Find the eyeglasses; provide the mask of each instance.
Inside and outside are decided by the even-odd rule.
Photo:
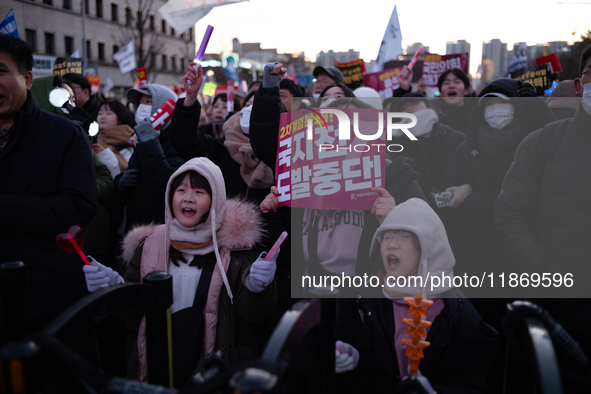
[[[378,237],[378,242],[382,245],[389,245],[394,239],[398,245],[404,246],[410,243],[413,239],[413,235],[411,232],[404,230],[398,230],[394,231],[388,231],[380,233]]]

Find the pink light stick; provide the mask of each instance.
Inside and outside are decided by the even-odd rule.
[[[271,249],[264,258],[265,261],[269,261],[275,254],[277,250],[288,235],[287,231],[283,231],[282,233]]]
[[[413,56],[413,57],[408,65],[408,67],[411,71],[412,69],[416,63],[424,48],[423,46],[420,46],[417,51]],[[407,78],[404,76],[400,76],[401,78],[404,77],[405,80]]]

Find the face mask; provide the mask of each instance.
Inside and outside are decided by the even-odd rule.
[[[586,83],[588,84],[583,85],[583,90],[582,101],[583,107],[587,113],[591,115],[591,83]]]
[[[495,129],[502,129],[510,123],[513,119],[514,112],[515,108],[513,104],[503,104],[499,103],[488,106],[484,110],[484,117],[489,126]]]
[[[249,134],[250,118],[251,117],[252,105],[242,109],[240,112],[240,126],[244,134]]]
[[[326,100],[321,103],[319,107],[322,108],[326,108],[336,99],[332,98],[327,98]]]
[[[417,124],[409,130],[415,137],[419,137],[431,133],[434,124],[438,121],[438,117],[436,112],[432,109],[423,109],[425,110],[420,110],[414,113],[417,119]],[[410,123],[410,119],[406,118],[405,117],[404,122]],[[402,133],[402,131],[399,132]]]
[[[139,104],[135,114],[135,120],[137,125],[147,117],[149,118],[152,114],[152,107],[151,105],[143,104]]]
[[[316,94],[318,93],[314,93],[313,96],[315,98],[316,98],[320,97],[320,93]]]

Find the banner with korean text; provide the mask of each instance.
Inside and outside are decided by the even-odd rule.
[[[443,72],[449,69],[458,68],[468,74],[468,53],[464,53],[444,55],[440,55],[426,52],[423,61],[423,72],[422,74],[426,87],[438,87],[438,78]]]
[[[363,78],[364,85],[373,89],[377,91],[381,98],[389,98],[393,97],[393,91],[399,88],[398,75],[402,69],[402,67],[398,67],[369,74],[365,74]]]

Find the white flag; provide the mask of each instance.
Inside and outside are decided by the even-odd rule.
[[[246,1],[244,0],[201,0],[197,1],[187,0],[170,0],[161,7],[158,11],[162,16],[179,34],[182,33],[195,25],[195,23],[205,16],[215,7],[231,4]]]
[[[527,66],[527,47],[525,42],[522,42],[514,52],[513,57],[510,62],[508,68],[507,73],[510,77],[510,73],[521,69],[525,69]]]
[[[134,39],[126,45],[120,49],[120,51],[113,55],[113,59],[118,62],[120,69],[121,74],[125,74],[137,69],[135,54]]]
[[[103,90],[103,95],[106,96],[107,96],[110,90],[114,87],[114,83],[111,78],[107,78]]]
[[[70,56],[71,57],[78,58],[82,57],[80,55],[80,50],[78,47]]]
[[[402,39],[396,6],[395,6],[386,30],[379,50],[378,56],[373,67],[373,72],[378,72],[383,70],[383,66],[385,62],[396,58],[403,54],[401,43],[401,39]]]

